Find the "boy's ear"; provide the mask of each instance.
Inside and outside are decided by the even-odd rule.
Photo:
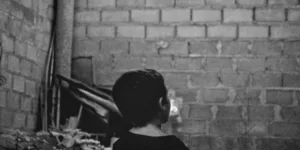
[[[168,108],[169,103],[168,100],[162,97],[161,97],[158,102],[159,106],[160,109],[163,110],[167,110]]]

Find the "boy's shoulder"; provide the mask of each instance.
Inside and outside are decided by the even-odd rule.
[[[132,150],[136,150],[131,148],[134,147],[147,147],[151,149],[155,149],[158,150],[162,149],[167,150],[188,150],[188,149],[182,141],[175,136],[173,135],[164,136],[156,137],[145,136],[141,135],[132,134],[128,134],[126,135],[121,137],[115,142],[113,150],[117,150],[124,149],[125,147]]]

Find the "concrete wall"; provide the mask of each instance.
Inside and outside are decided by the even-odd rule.
[[[183,130],[177,135],[193,150],[232,149],[252,149],[256,150],[271,149],[299,149],[300,127],[300,109],[299,105],[300,97],[300,78],[299,74],[300,52],[300,12],[298,0],[183,0],[76,0],[75,28],[74,33],[73,58],[86,57],[93,57],[94,83],[98,85],[112,85],[120,74],[130,69],[147,68],[155,68],[164,75],[169,88],[175,90],[177,97],[182,97],[184,101],[182,113],[184,121],[180,126]]]
[[[0,131],[10,128],[14,128],[31,131],[36,129],[38,105],[38,92],[41,85],[42,73],[44,71],[44,67],[47,51],[49,45],[51,25],[53,16],[53,0],[0,0],[0,44],[2,45],[3,57],[2,55],[0,74],[6,78],[6,84],[0,88]]]

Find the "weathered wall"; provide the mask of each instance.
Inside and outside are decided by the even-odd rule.
[[[9,128],[14,128],[31,131],[36,129],[38,105],[38,91],[41,85],[42,73],[44,71],[44,67],[47,51],[49,45],[51,25],[53,16],[53,0],[0,0],[0,42],[2,45],[3,55],[2,57],[0,74],[5,77],[7,81],[5,85],[0,88],[0,131]]]
[[[145,0],[76,0],[75,28],[74,33],[75,37],[73,58],[84,57],[93,57],[94,76],[93,80],[95,84],[112,85],[117,77],[123,72],[131,69],[144,68],[154,68],[163,73],[168,87],[176,91],[176,96],[184,98],[184,107],[182,113],[185,121],[180,125],[182,129],[180,136],[191,149],[209,149],[251,149],[255,150],[274,149],[300,149],[300,109],[299,105],[300,97],[300,69],[300,40],[300,13],[299,0]]]

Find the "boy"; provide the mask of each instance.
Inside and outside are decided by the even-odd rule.
[[[164,81],[163,76],[155,70],[145,69],[141,70],[132,71],[125,73],[117,80],[113,88],[113,98],[117,106],[125,119],[126,120],[132,123],[133,128],[128,131],[120,136],[119,140],[116,141],[113,146],[113,150],[188,150],[188,148],[177,138],[173,135],[167,135],[161,131],[161,124],[166,123],[168,120],[170,108],[170,102],[167,96],[167,90]]]

